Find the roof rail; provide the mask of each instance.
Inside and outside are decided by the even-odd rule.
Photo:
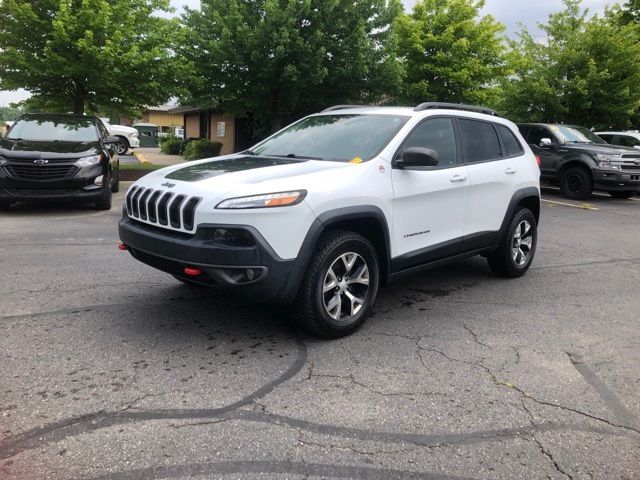
[[[426,102],[421,104],[420,104],[414,108],[414,111],[422,111],[430,109],[447,109],[469,111],[474,112],[481,113],[494,116],[499,116],[495,111],[485,107],[460,104],[453,103],[433,102]]]
[[[371,107],[368,105],[336,105],[329,107],[321,111],[321,113],[344,109],[362,108]]]

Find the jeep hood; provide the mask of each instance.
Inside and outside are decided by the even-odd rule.
[[[292,189],[304,189],[314,182],[321,180],[314,177],[328,171],[332,175],[339,175],[338,171],[355,166],[351,164],[339,162],[284,158],[234,155],[184,164],[156,171],[142,178],[139,183],[148,187],[163,188],[162,184],[175,184],[175,191],[198,191],[202,194],[212,198],[231,192],[247,195]],[[304,177],[314,175],[313,180]]]

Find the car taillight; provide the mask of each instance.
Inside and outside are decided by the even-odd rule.
[[[541,166],[541,157],[537,155],[535,157],[536,162],[539,167]]]

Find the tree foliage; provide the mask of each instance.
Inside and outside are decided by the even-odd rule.
[[[639,26],[635,23],[621,25],[618,9],[608,10],[603,17],[588,17],[588,11],[582,11],[580,0],[564,0],[565,6],[564,11],[550,15],[547,23],[540,26],[547,38],[544,43],[539,42],[526,30],[522,31],[518,41],[511,41],[510,63],[514,73],[504,84],[502,108],[511,118],[520,121],[565,122],[600,128],[628,128],[640,106],[640,55]]]
[[[272,130],[278,129],[284,119],[314,111],[333,103],[378,101],[398,90],[401,72],[395,57],[395,39],[389,27],[401,8],[399,0],[363,0],[356,2],[349,0],[201,0],[201,10],[188,10],[184,16],[187,32],[187,41],[180,53],[191,61],[195,76],[189,80],[192,101],[201,104],[217,102],[228,112],[240,115],[252,114],[258,121]]]
[[[496,80],[505,73],[503,35],[505,28],[490,16],[479,16],[485,1],[463,0],[423,0],[416,3],[412,13],[400,15],[394,27],[399,40],[399,51],[406,74],[401,97],[401,101],[413,104],[431,100],[487,104],[495,90]]]
[[[27,102],[30,107],[47,110],[82,112],[104,110],[132,114],[145,105],[154,105],[167,100],[175,88],[176,63],[171,54],[172,40],[180,22],[159,17],[155,13],[169,10],[169,0],[0,0],[0,88],[8,90],[23,88],[34,94]]]

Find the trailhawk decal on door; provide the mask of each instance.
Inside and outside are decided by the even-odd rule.
[[[173,179],[190,182],[200,181],[205,179],[219,176],[224,174],[260,168],[304,162],[306,160],[294,159],[277,159],[261,157],[241,157],[229,159],[212,161],[189,166],[173,171],[164,177],[168,179]]]

